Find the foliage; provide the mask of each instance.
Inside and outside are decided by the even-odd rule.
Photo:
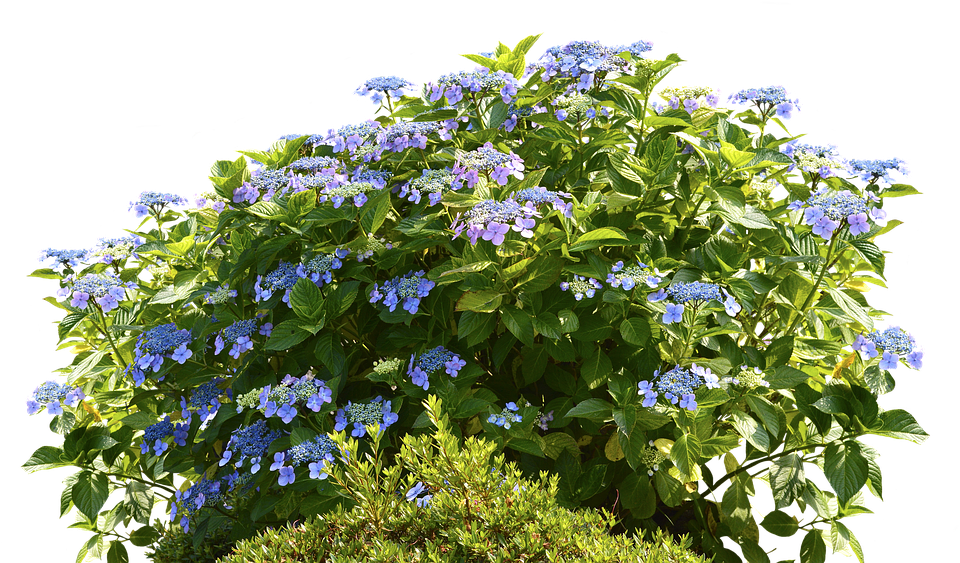
[[[608,533],[616,521],[609,512],[590,509],[568,510],[557,505],[558,475],[542,472],[539,482],[525,479],[515,464],[505,464],[502,454],[490,464],[496,445],[471,436],[461,445],[445,417],[440,417],[440,401],[431,395],[425,403],[427,415],[436,428],[432,435],[405,435],[395,463],[385,467],[378,444],[383,435],[371,426],[372,453],[360,454],[360,443],[339,433],[333,439],[341,453],[330,477],[355,504],[348,510],[343,507],[300,525],[262,532],[258,537],[240,542],[224,563],[290,561],[324,561],[335,556],[337,561],[604,561],[695,562],[704,561],[663,535],[650,543]]]
[[[61,513],[75,509],[93,536],[80,552],[122,559],[122,541],[149,543],[157,538],[147,519],[155,502],[163,502],[172,523],[198,538],[230,521],[232,539],[343,508],[345,489],[326,477],[337,465],[331,433],[347,430],[360,439],[377,423],[383,452],[395,451],[403,437],[430,425],[421,403],[431,393],[441,398],[457,436],[480,436],[530,477],[546,470],[559,476],[557,500],[563,507],[607,507],[625,530],[690,535],[694,549],[726,561],[766,562],[759,529],[781,537],[804,533],[800,561],[823,562],[827,548],[863,553],[845,518],[864,512],[863,493],[883,494],[878,453],[858,439],[869,434],[921,442],[928,436],[910,413],[879,408],[877,398],[895,388],[893,373],[920,368],[923,353],[906,330],[880,326],[885,314],[867,304],[869,285],[884,286],[885,255],[876,241],[900,223],[888,216],[893,198],[918,192],[890,180],[905,171],[899,159],[844,161],[834,147],[806,145],[785,131],[784,120],[800,107],[781,87],[748,88],[730,97],[736,109],[723,108],[709,87],[656,89],[681,58],[648,59],[646,42],[613,48],[583,41],[552,48],[537,63],[525,63],[534,36],[515,47],[467,57],[485,69],[442,76],[411,96],[406,80],[380,76],[358,90],[379,102],[377,119],[320,135],[286,136],[266,151],[244,151],[236,161],[217,161],[210,172],[215,191],[183,211],[177,195],[146,193],[130,207],[145,219],[131,235],[89,251],[46,250],[55,267],[34,272],[59,281],[60,346],[77,353],[63,383],[43,384],[28,402],[28,411],[53,413],[51,428],[65,437],[62,447],[41,446],[25,465],[28,470],[75,465],[64,492]],[[753,513],[756,480],[769,483],[777,509],[766,516]],[[826,485],[810,479],[812,465],[823,469]],[[106,500],[117,489],[125,494],[111,507]]]
[[[219,558],[229,554],[234,546],[234,542],[230,538],[230,527],[226,526],[211,530],[202,535],[189,534],[177,529],[172,529],[157,541],[152,552],[147,553],[148,558],[155,563],[215,563]],[[194,540],[197,536],[201,540],[196,546]]]

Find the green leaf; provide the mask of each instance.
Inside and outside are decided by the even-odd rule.
[[[589,389],[594,389],[606,382],[612,371],[612,363],[608,356],[597,346],[589,356],[585,357],[580,372],[586,382]]]
[[[798,522],[796,518],[785,513],[779,510],[774,510],[768,514],[759,525],[772,534],[782,537],[789,537],[796,533],[798,529]]]
[[[72,489],[72,500],[79,511],[91,520],[96,520],[97,515],[109,496],[109,482],[106,473],[93,472],[85,470],[80,473]]]
[[[773,341],[764,352],[764,355],[768,369],[786,365],[790,360],[793,353],[794,345],[794,337],[790,335],[779,338]]]
[[[242,155],[237,155],[237,158],[231,160],[219,159],[215,160],[207,168],[207,179],[213,183],[214,189],[218,195],[227,199],[227,201],[233,201],[233,190],[237,189],[244,182],[250,179],[250,170],[247,164],[247,159]]]
[[[873,330],[873,322],[865,310],[854,300],[839,289],[827,288],[827,290],[834,301],[842,310],[863,326],[864,330],[869,331]]]
[[[658,494],[662,502],[667,506],[671,507],[679,505],[685,495],[685,489],[683,484],[679,481],[671,476],[665,471],[657,471],[654,475],[655,486]]]
[[[127,514],[131,516],[136,522],[147,525],[149,521],[154,502],[154,494],[145,484],[135,481],[129,481],[126,487],[124,498]]]
[[[67,466],[71,465],[70,461],[65,459],[64,453],[61,448],[50,446],[40,446],[21,467],[29,473],[32,473],[41,470]]]
[[[780,422],[778,413],[776,408],[770,401],[762,396],[746,396],[746,401],[752,412],[758,416],[766,429],[774,437],[779,435],[780,431]]]
[[[867,460],[862,455],[859,443],[852,439],[841,444],[831,444],[825,449],[824,460],[824,473],[829,483],[836,493],[841,504],[846,504],[863,486],[866,482],[868,474]]]
[[[917,195],[922,194],[912,186],[904,184],[892,184],[880,192],[880,197],[886,198],[887,197],[900,197],[910,195]]]
[[[737,447],[740,442],[736,434],[729,433],[711,437],[701,441],[701,456],[706,459],[709,459],[723,454]]]
[[[290,195],[287,200],[287,208],[289,212],[294,218],[298,218],[302,217],[311,211],[316,207],[316,202],[317,194],[312,190],[304,190]]]
[[[929,436],[920,426],[912,415],[905,410],[895,409],[896,410],[886,411],[880,414],[881,429],[877,430],[872,430],[872,433],[879,435],[908,440],[915,443],[921,443],[926,440]]]
[[[751,416],[741,411],[736,410],[731,413],[733,418],[732,423],[737,432],[743,437],[752,445],[761,451],[768,452],[770,448],[770,435]]]
[[[315,324],[323,314],[323,309],[324,299],[319,287],[313,282],[306,278],[302,278],[297,281],[292,289],[289,300],[290,305],[298,317]]]
[[[598,398],[589,398],[579,403],[567,412],[564,416],[568,418],[586,418],[595,422],[603,422],[612,418],[614,406],[608,402]]]
[[[640,347],[646,345],[651,336],[651,331],[649,323],[643,318],[635,317],[631,317],[622,322],[619,329],[624,341],[632,345]]]
[[[734,479],[724,493],[721,503],[721,512],[725,520],[735,535],[739,535],[741,531],[745,528],[750,517],[751,509],[750,499],[746,489],[740,479]]]
[[[271,334],[264,347],[265,350],[276,351],[287,350],[299,344],[311,336],[311,332],[301,327],[302,321],[295,319],[291,319],[282,322],[273,328]]]
[[[447,270],[440,274],[441,278],[445,276],[461,273],[473,273],[482,271],[495,263],[491,261],[478,261],[451,270]]]
[[[556,460],[563,451],[566,450],[575,457],[579,457],[580,451],[576,441],[571,435],[563,432],[551,432],[543,437],[545,445],[543,448],[543,454],[549,458]]]
[[[740,546],[745,558],[748,563],[770,563],[770,559],[766,552],[755,542],[745,538],[741,538],[740,542]]]
[[[719,152],[722,159],[734,169],[738,168],[745,165],[754,159],[755,153],[738,150],[729,143],[721,141],[721,146]]]
[[[764,374],[764,378],[769,384],[771,389],[791,389],[805,382],[809,379],[809,375],[795,368],[785,365],[777,368],[772,374],[768,373]]]
[[[58,331],[59,341],[63,341],[70,332],[81,322],[88,316],[88,312],[80,312],[78,313],[72,313],[67,315],[58,325]]]
[[[864,370],[864,380],[869,390],[878,395],[889,393],[895,388],[895,382],[888,370],[881,370],[878,365],[873,365]]]
[[[315,349],[315,355],[327,368],[335,376],[342,374],[345,370],[346,366],[346,359],[343,348],[338,336],[331,332],[325,332],[318,337]]]
[[[702,449],[700,441],[695,435],[689,434],[685,434],[676,441],[671,449],[670,458],[683,476],[685,482],[696,481],[700,475],[700,471],[699,462]]]
[[[800,557],[801,563],[825,563],[826,557],[826,545],[822,537],[820,530],[813,529],[806,534],[801,544],[800,553]]]
[[[360,281],[352,280],[339,283],[334,290],[327,295],[324,305],[326,311],[330,318],[336,319],[348,311],[355,301],[359,293]]]
[[[621,246],[624,244],[615,241],[627,241],[629,240],[625,233],[619,229],[611,227],[602,227],[588,232],[580,236],[569,248],[569,252],[576,252],[604,246]]]
[[[110,547],[107,553],[107,563],[129,563],[129,557],[125,547],[121,541],[112,541]]]
[[[806,482],[801,458],[795,454],[788,454],[773,461],[769,470],[769,481],[777,509],[789,506],[803,494]]]
[[[860,563],[864,563],[864,557],[861,545],[853,533],[841,521],[835,521],[832,523],[831,534],[834,545],[841,543],[844,545],[848,545],[856,556]],[[838,537],[835,541],[833,537],[835,535]]]
[[[528,346],[534,346],[534,328],[532,319],[530,314],[512,305],[505,305],[500,308],[501,316],[505,326],[517,339]]]
[[[470,311],[484,313],[489,313],[497,310],[501,303],[504,294],[494,290],[483,290],[479,291],[467,291],[458,300],[456,304],[456,311]]]
[[[278,204],[271,201],[258,201],[246,208],[247,212],[263,219],[285,222],[291,221],[286,210]]]
[[[130,535],[130,540],[133,545],[140,547],[145,547],[150,545],[159,538],[157,531],[151,526],[146,525],[132,532]]]

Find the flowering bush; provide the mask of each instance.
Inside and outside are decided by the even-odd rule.
[[[887,326],[863,296],[870,284],[882,285],[885,257],[876,240],[899,224],[891,198],[918,192],[908,185],[889,183],[906,169],[900,160],[845,160],[834,147],[802,145],[782,125],[800,105],[781,87],[748,88],[729,98],[738,108],[723,108],[711,87],[657,88],[680,58],[646,59],[651,45],[608,46],[580,41],[549,49],[538,62],[526,64],[534,36],[513,48],[467,57],[482,68],[442,77],[417,89],[401,77],[374,77],[356,90],[377,102],[378,118],[316,135],[292,136],[211,168],[213,188],[189,210],[178,195],[146,193],[130,209],[145,220],[131,237],[86,250],[45,250],[50,266],[33,274],[58,281],[59,344],[77,353],[63,383],[44,382],[27,401],[28,414],[48,414],[64,445],[40,447],[24,466],[29,470],[76,466],[63,494],[62,512],[75,508],[92,537],[80,552],[123,558],[125,541],[147,546],[176,529],[193,535],[195,543],[228,524],[233,539],[349,505],[349,492],[331,476],[341,469],[330,433],[351,432],[362,454],[376,439],[385,452],[396,452],[402,437],[430,425],[422,403],[428,392],[442,398],[455,435],[481,437],[530,477],[544,470],[559,476],[558,501],[563,506],[604,506],[630,531],[690,534],[692,549],[724,561],[766,562],[759,529],[781,537],[802,533],[801,561],[823,561],[827,547],[863,552],[844,518],[863,512],[863,491],[883,495],[877,452],[858,439],[870,434],[922,442],[927,436],[909,412],[880,409],[877,398],[895,388],[893,373],[905,373],[910,386],[924,354],[907,330]],[[756,478],[769,482],[777,510],[754,515],[750,500]],[[159,500],[170,521],[149,526],[150,510]],[[806,476],[810,463],[822,468],[829,487]]]

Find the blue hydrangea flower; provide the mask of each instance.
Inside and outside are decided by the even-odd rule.
[[[430,134],[439,132],[445,128],[443,122],[437,121],[430,121],[426,122],[400,122],[382,129],[377,132],[376,143],[384,150],[399,152],[411,148],[425,149]]]
[[[281,435],[279,431],[269,429],[264,420],[259,420],[252,425],[241,427],[232,432],[230,439],[224,449],[223,455],[219,463],[221,467],[231,462],[238,468],[242,467],[245,461],[250,460],[251,464],[251,473],[257,473],[260,468],[260,461],[267,452],[272,442]]]
[[[342,167],[342,163],[337,159],[333,157],[323,157],[312,156],[300,158],[286,166],[290,169],[301,171],[319,172],[325,170],[331,174]]]
[[[53,381],[47,381],[36,388],[32,393],[33,398],[27,401],[27,411],[30,415],[35,414],[45,408],[51,415],[63,414],[62,406],[76,407],[86,396],[80,388],[65,384],[59,384]]]
[[[131,235],[126,237],[112,238],[101,238],[96,246],[89,252],[89,257],[101,263],[107,264],[111,264],[122,261],[130,257],[137,258],[135,250],[139,246],[145,241],[137,235]]]
[[[58,291],[58,300],[64,300],[70,296],[70,305],[79,309],[86,309],[91,298],[93,298],[97,306],[105,313],[119,307],[119,302],[126,299],[125,289],[138,287],[132,282],[124,282],[116,275],[109,272],[104,272],[100,274],[87,274],[79,279],[73,276],[69,276],[63,280],[68,285]]]
[[[630,290],[634,288],[638,282],[642,282],[651,288],[655,288],[661,281],[661,273],[657,270],[652,271],[648,266],[638,260],[636,266],[632,265],[624,266],[623,261],[619,261],[611,267],[611,271],[607,276],[607,283],[614,287],[621,287],[625,290]]]
[[[442,91],[450,104],[455,104],[463,98],[465,90],[474,93],[482,92],[485,96],[487,92],[498,91],[504,103],[510,103],[518,91],[520,84],[512,74],[501,70],[494,72],[483,68],[473,71],[463,71],[442,76],[437,80],[437,84],[427,84],[431,92],[430,97],[432,101],[438,100],[437,92]]]
[[[883,331],[875,330],[865,336],[859,334],[852,346],[854,350],[864,353],[870,359],[882,354],[879,368],[891,370],[895,369],[900,360],[904,359],[911,368],[921,369],[923,353],[916,346],[915,338],[900,327],[891,327]]]
[[[394,98],[401,98],[404,94],[404,90],[414,84],[402,78],[394,76],[382,76],[369,79],[362,84],[356,91],[357,95],[365,96],[369,95],[374,103],[380,103],[385,95]]]
[[[797,167],[806,172],[825,178],[836,176],[838,170],[842,170],[844,165],[834,145],[816,145],[801,143],[797,141],[791,141],[779,147],[782,153],[792,158],[795,162],[788,170],[792,170]]]
[[[83,249],[79,250],[58,250],[50,248],[41,253],[40,260],[43,261],[52,259],[53,263],[53,270],[58,271],[69,268],[74,268],[87,259],[88,255],[88,251]]]
[[[165,358],[170,358],[182,365],[194,354],[188,347],[192,341],[192,336],[190,331],[186,329],[178,329],[175,323],[170,323],[152,328],[140,334],[135,347],[133,361],[126,367],[126,373],[129,373],[138,387],[143,384],[147,371],[151,370],[155,373],[160,370]]]
[[[183,396],[180,401],[182,417],[188,425],[193,413],[196,412],[202,422],[215,416],[221,404],[219,399],[223,393],[219,387],[224,379],[217,377],[200,385],[191,395],[189,401]]]
[[[510,429],[513,423],[517,423],[522,421],[522,416],[518,414],[519,408],[517,404],[513,402],[508,402],[500,413],[492,414],[488,417],[487,422],[504,428],[505,429]]]
[[[435,282],[429,280],[424,277],[425,272],[421,270],[415,273],[411,270],[407,275],[396,277],[383,283],[382,287],[375,283],[369,299],[369,303],[378,303],[382,298],[384,306],[392,313],[395,309],[397,304],[402,302],[402,308],[412,314],[416,314],[421,300],[429,295],[430,290],[435,287]]]
[[[225,283],[219,286],[218,286],[216,290],[204,294],[203,301],[206,304],[218,305],[226,303],[237,296],[237,291],[229,288],[229,283]]]
[[[278,386],[269,385],[238,398],[237,412],[242,412],[244,407],[253,407],[258,409],[268,418],[276,414],[288,425],[297,415],[296,405],[302,405],[314,412],[319,412],[324,404],[332,402],[332,389],[326,385],[325,381],[313,378],[312,374],[308,374],[299,378],[293,377],[288,374]]]
[[[185,533],[189,531],[190,520],[204,507],[221,506],[225,508],[226,493],[244,481],[235,473],[213,481],[204,476],[185,491],[176,490],[175,498],[171,505],[170,522],[177,522],[177,516],[180,516],[179,523]]]
[[[895,170],[904,175],[909,174],[904,161],[896,158],[884,160],[868,160],[852,159],[847,162],[847,167],[850,173],[858,176],[864,181],[871,183],[882,181],[890,184],[893,180],[890,175],[891,171]]]
[[[785,90],[782,86],[769,86],[769,87],[745,89],[733,94],[728,98],[732,102],[738,104],[754,104],[764,116],[770,116],[772,111],[780,118],[789,118],[794,110],[799,108],[798,100],[789,99]]]
[[[291,463],[291,468],[307,464],[312,479],[326,479],[330,467],[335,461],[333,453],[337,451],[337,447],[331,438],[326,435],[321,435],[292,447],[285,453],[289,456]]]
[[[639,41],[627,46],[604,46],[598,42],[582,41],[573,41],[565,45],[548,48],[540,60],[528,66],[527,71],[531,73],[541,69],[543,81],[549,81],[554,78],[562,78],[577,79],[576,89],[583,91],[594,86],[596,73],[616,72],[620,73],[629,72],[633,66],[618,54],[628,51],[634,58],[641,58],[642,54],[652,49],[651,43]]]
[[[572,211],[573,203],[565,200],[572,198],[572,194],[563,192],[549,190],[543,187],[538,186],[522,189],[509,197],[527,207],[533,207],[539,210],[539,206],[545,204],[551,204],[553,209],[568,218],[572,218]]]
[[[854,194],[848,190],[837,192],[822,188],[816,191],[804,202],[796,201],[791,204],[791,210],[802,210],[804,223],[811,226],[814,233],[825,239],[830,239],[838,228],[845,224],[849,226],[851,234],[855,235],[867,233],[870,229],[867,219],[886,224],[886,213],[881,210],[875,211],[868,207],[868,199]]]
[[[409,182],[398,187],[400,197],[405,198],[414,203],[419,203],[424,193],[428,195],[429,206],[433,206],[440,202],[444,193],[451,190],[456,190],[463,186],[451,169],[445,168],[443,169],[423,169],[420,177],[414,179]]]
[[[289,294],[296,282],[301,276],[298,275],[298,265],[281,261],[276,269],[265,276],[258,275],[254,285],[255,297],[255,302],[265,301],[271,298],[274,293],[278,291],[284,291],[283,302],[289,304]]]
[[[241,320],[235,322],[218,333],[215,342],[215,354],[218,354],[225,348],[226,344],[232,344],[229,355],[237,360],[242,353],[253,348],[253,342],[251,336],[258,331],[257,321],[253,319]]]
[[[147,454],[152,446],[155,455],[160,455],[169,449],[169,445],[165,442],[165,438],[173,436],[175,444],[182,447],[186,445],[186,438],[188,433],[189,425],[180,423],[171,423],[169,415],[161,421],[150,426],[145,429],[141,445],[141,454]]]
[[[330,253],[321,253],[315,256],[305,263],[300,265],[296,268],[296,272],[299,277],[311,280],[320,288],[326,283],[332,282],[332,271],[342,268],[342,259],[346,257],[351,252],[347,249],[339,248]]]
[[[422,353],[419,358],[412,354],[410,360],[407,373],[411,376],[412,382],[425,390],[429,389],[429,376],[443,368],[447,374],[456,378],[459,372],[466,364],[458,355],[446,349],[442,345]]]
[[[323,141],[328,144],[332,144],[334,153],[339,153],[345,150],[352,154],[360,147],[369,142],[374,143],[376,139],[376,134],[382,125],[375,121],[369,120],[363,123],[354,125],[349,125],[342,127],[335,132],[331,130]]]
[[[458,214],[450,228],[454,233],[453,239],[457,238],[465,229],[471,244],[475,245],[479,239],[487,240],[496,246],[503,243],[507,234],[512,230],[520,232],[521,236],[528,238],[534,235],[532,230],[536,225],[535,217],[541,216],[533,203],[522,205],[514,199],[509,199],[499,202],[491,199],[480,201],[464,214]]]
[[[525,164],[521,158],[513,152],[505,153],[496,150],[491,143],[487,142],[476,150],[467,152],[459,152],[453,172],[456,176],[457,180],[466,181],[468,188],[473,188],[482,173],[502,186],[506,185],[510,176],[520,179],[524,177]]]
[[[393,424],[399,419],[398,415],[391,411],[391,401],[385,401],[379,396],[367,403],[353,403],[348,401],[346,407],[337,410],[335,417],[335,431],[339,432],[345,429],[350,423],[354,424],[350,434],[355,437],[362,437],[366,435],[366,426],[370,425],[379,424],[381,431]]]
[[[139,199],[130,203],[130,209],[136,213],[136,217],[143,217],[151,213],[157,215],[161,214],[165,207],[172,205],[187,205],[187,200],[184,198],[175,194],[167,194],[149,191],[141,192]]]
[[[563,291],[571,291],[578,302],[585,297],[589,298],[593,298],[598,290],[603,288],[603,285],[597,280],[593,278],[587,278],[578,275],[574,275],[572,280],[560,282],[560,289]]]
[[[653,382],[647,381],[641,381],[638,385],[639,393],[645,397],[642,406],[647,407],[653,406],[660,394],[673,404],[690,411],[696,410],[697,406],[695,398],[695,390],[705,383],[701,374],[707,371],[701,368],[694,370],[683,368],[678,366],[661,375],[660,370],[656,370],[653,375]]]

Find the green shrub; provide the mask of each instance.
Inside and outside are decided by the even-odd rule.
[[[231,537],[232,527],[227,525],[208,530],[203,534],[185,533],[177,527],[172,527],[165,531],[164,535],[154,544],[153,551],[147,553],[148,558],[155,563],[213,563],[231,551],[236,541]]]
[[[395,465],[384,466],[379,449],[379,437],[373,438],[373,453],[360,453],[358,440],[345,441],[343,432],[333,438],[342,454],[330,477],[340,485],[348,502],[330,513],[291,527],[266,530],[257,537],[239,543],[233,555],[220,560],[225,563],[289,561],[501,561],[586,561],[699,562],[704,560],[683,547],[690,545],[686,537],[679,544],[658,533],[653,542],[643,542],[637,537],[609,534],[616,521],[608,511],[588,509],[570,510],[557,505],[558,475],[543,472],[538,482],[522,478],[520,470],[501,455],[490,461],[497,444],[473,437],[467,438],[461,448],[447,418],[438,416],[440,401],[432,395],[426,404],[429,418],[437,426],[433,435],[405,436]],[[371,436],[379,433],[371,427]]]

